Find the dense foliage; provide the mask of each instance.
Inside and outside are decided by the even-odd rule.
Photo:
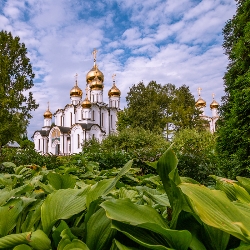
[[[35,165],[16,166],[12,163],[2,163],[6,170],[12,168],[14,174],[4,173],[0,174],[0,249],[29,250],[35,249],[40,250],[56,249],[61,250],[73,249],[98,250],[156,249],[201,250],[250,249],[250,211],[249,207],[250,199],[250,179],[237,176],[237,181],[211,176],[217,182],[212,190],[189,178],[179,176],[177,168],[177,158],[169,148],[153,165],[159,175],[139,175],[140,169],[134,168],[131,160],[120,169],[100,170],[97,163],[91,162],[86,162],[77,167],[65,165],[55,170],[51,170]]]
[[[195,100],[188,87],[184,85],[179,88],[177,88],[172,84],[161,85],[156,83],[155,81],[151,81],[147,86],[142,82],[132,86],[126,98],[127,106],[124,110],[118,113],[118,130],[121,131],[125,128],[130,127],[136,128],[137,126],[153,132],[162,134],[164,132],[168,140],[171,136],[173,131],[177,131],[181,129],[194,127],[203,129],[204,120],[200,119],[200,111],[195,106]]]
[[[234,176],[239,175],[250,176],[250,142],[249,138],[250,130],[250,77],[250,44],[249,40],[250,36],[250,0],[237,0],[237,11],[235,16],[227,22],[223,32],[224,32],[224,43],[223,45],[225,52],[229,59],[229,64],[224,78],[225,92],[226,93],[222,100],[221,115],[218,132],[218,150],[222,159],[223,157],[224,166],[227,171],[229,176]]]
[[[209,175],[225,175],[220,168],[220,161],[217,154],[216,149],[216,135],[211,133],[208,131],[198,131],[194,129],[185,129],[178,132],[175,136],[173,140],[173,144],[172,148],[176,154],[178,158],[178,168],[180,175],[190,177],[194,179],[203,184],[207,184],[211,183],[211,178],[209,178]]]
[[[169,143],[160,135],[154,133],[148,130],[142,129],[144,128],[128,128],[124,129],[117,134],[110,135],[100,143],[96,140],[92,140],[87,142],[83,145],[83,157],[87,160],[94,161],[98,161],[100,165],[101,169],[108,169],[114,167],[122,167],[129,159],[134,159],[134,164],[141,168],[143,172],[147,172],[150,168],[143,162],[148,161],[152,162],[158,160],[159,158],[165,151],[169,147]]]
[[[31,92],[25,94],[33,85],[34,73],[33,73],[29,58],[27,56],[27,50],[24,44],[20,42],[19,37],[13,37],[12,34],[4,31],[0,31],[0,103],[0,119],[1,123],[0,130],[0,152],[2,147],[11,140],[19,140],[26,131],[28,120],[32,117],[30,112],[38,107]]]

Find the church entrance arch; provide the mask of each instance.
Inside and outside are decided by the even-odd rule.
[[[60,137],[61,133],[59,129],[60,128],[55,127],[53,130],[52,132],[51,130],[51,138],[52,142],[51,147],[51,153],[55,155],[59,155],[60,153]]]

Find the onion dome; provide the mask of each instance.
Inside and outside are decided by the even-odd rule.
[[[102,90],[104,87],[103,82],[100,80],[99,79],[97,75],[97,71],[96,74],[96,76],[95,77],[90,84],[91,91],[92,90]]]
[[[201,90],[202,90],[199,86],[198,91],[198,93],[199,97],[196,103],[195,102],[195,106],[201,108],[202,107],[206,107],[206,101],[201,98]]]
[[[210,105],[210,109],[212,109],[216,108],[217,109],[219,105],[217,101],[215,101],[214,97],[214,93],[213,96],[213,100],[211,104]]]
[[[95,48],[92,53],[94,58],[94,65],[92,69],[87,73],[86,77],[86,81],[87,83],[91,83],[95,78],[96,77],[102,82],[104,82],[104,77],[103,73],[99,70],[97,65],[96,64],[96,57],[97,51]]]
[[[114,96],[120,97],[121,93],[121,91],[116,87],[115,80],[116,74],[114,74],[112,75],[113,81],[113,85],[109,91],[108,94],[109,97]]]
[[[76,78],[75,85],[70,91],[70,97],[82,97],[82,92],[83,94],[82,90],[78,87],[78,83]],[[77,79],[77,75],[76,73],[76,77]]]
[[[97,65],[95,63],[93,67],[87,74],[86,77],[86,82],[89,83],[94,80],[94,79],[96,75],[98,79],[102,82],[104,81],[104,77],[103,73],[99,70]]]
[[[200,96],[195,104],[196,107],[206,107],[206,101],[204,101]]]
[[[90,109],[91,107],[91,103],[88,99],[87,95],[86,93],[86,98],[84,100],[81,105],[83,109]]]
[[[52,114],[49,109],[49,105],[48,103],[48,108],[45,112],[43,116],[44,116],[45,120],[47,118],[48,119],[52,119]]]

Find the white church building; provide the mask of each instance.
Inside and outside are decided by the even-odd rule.
[[[213,99],[210,105],[210,109],[212,114],[209,116],[205,114],[206,101],[205,100],[201,98],[201,90],[202,90],[199,86],[198,91],[198,96],[199,94],[198,100],[197,100],[195,105],[200,109],[202,113],[201,114],[201,118],[207,121],[209,125],[209,129],[211,133],[214,133],[216,130],[216,123],[219,118],[218,111],[219,104],[218,103],[214,98],[214,94],[212,95],[213,97]]]
[[[70,90],[70,103],[66,105],[63,109],[59,109],[53,114],[55,118],[54,122],[55,126],[52,126],[52,114],[48,107],[47,111],[44,114],[44,125],[41,130],[34,131],[33,138],[36,150],[42,154],[50,153],[56,155],[67,155],[81,152],[83,143],[91,138],[95,138],[100,141],[108,135],[116,132],[117,113],[120,108],[120,100],[121,92],[116,86],[115,79],[115,75],[113,75],[113,87],[108,91],[109,103],[103,103],[104,75],[98,68],[96,61],[96,50],[93,51],[94,59],[94,67],[86,74],[86,88],[85,99],[82,98],[83,92],[78,85],[76,74],[75,86]]]

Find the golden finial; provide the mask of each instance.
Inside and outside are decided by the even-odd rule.
[[[75,77],[75,81],[77,87],[78,84],[78,74],[76,72]]]
[[[115,86],[115,80],[116,74],[114,74],[112,75],[113,83]]]
[[[49,102],[47,103],[48,105],[48,112],[49,110]]]
[[[198,94],[200,98],[201,95],[201,91],[203,89],[199,87],[197,90],[198,90]]]
[[[96,63],[96,55],[98,51],[95,49],[94,49],[92,53],[92,54],[94,58],[94,66]]]

